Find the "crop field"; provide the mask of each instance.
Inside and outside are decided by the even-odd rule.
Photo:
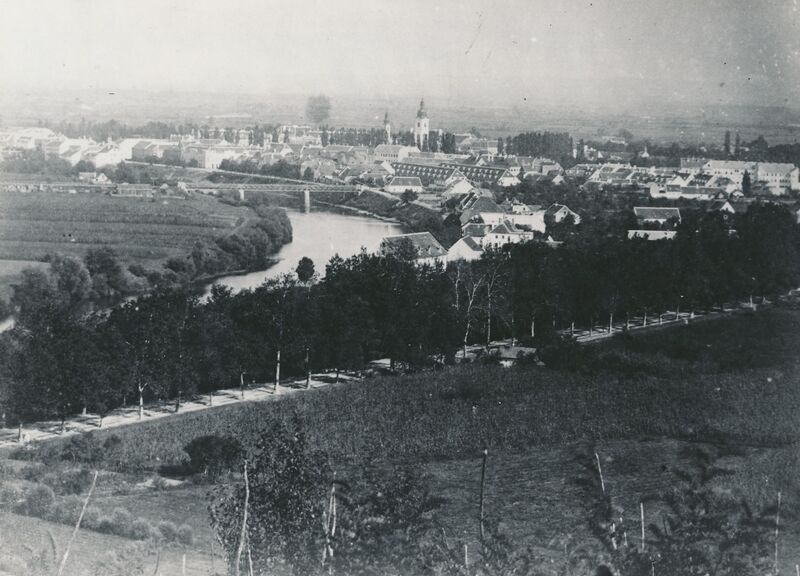
[[[37,192],[33,193],[8,193],[0,195],[0,260],[43,260],[47,254],[55,252],[81,256],[89,249],[106,246],[113,248],[124,261],[153,261],[187,253],[197,239],[212,238],[227,233],[246,220],[250,213],[247,208],[239,208],[223,204],[212,198],[196,195],[187,200],[179,199],[156,200],[139,198],[123,198],[97,194],[68,194]]]

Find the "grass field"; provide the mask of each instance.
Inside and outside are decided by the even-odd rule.
[[[196,195],[187,200],[173,199],[158,201],[148,199],[115,197],[99,194],[69,194],[37,192],[33,193],[8,193],[0,195],[0,261],[41,261],[50,253],[58,252],[82,257],[89,249],[107,246],[115,250],[124,262],[151,262],[186,254],[196,240],[212,238],[228,233],[253,214],[248,208],[226,205],[213,198]],[[0,279],[17,273],[12,262],[0,266]],[[4,274],[5,270],[13,270],[12,274]]]
[[[587,535],[584,504],[576,481],[582,470],[577,457],[586,441],[591,441],[601,457],[607,483],[627,522],[636,524],[639,500],[656,497],[676,481],[674,470],[686,465],[686,449],[711,442],[727,451],[718,463],[734,473],[719,480],[716,488],[746,499],[757,510],[771,503],[780,489],[787,512],[800,505],[800,386],[800,363],[795,353],[800,343],[800,311],[777,308],[628,338],[618,338],[596,347],[601,369],[590,363],[585,371],[559,372],[540,367],[502,368],[487,366],[468,366],[397,378],[381,378],[297,395],[280,402],[235,405],[99,433],[100,438],[116,433],[121,439],[121,456],[134,468],[155,471],[162,465],[179,463],[186,457],[181,448],[192,438],[206,434],[232,434],[244,437],[275,419],[286,419],[297,413],[304,419],[311,444],[328,452],[340,477],[357,474],[366,459],[418,467],[429,476],[432,493],[446,501],[437,514],[451,539],[477,544],[477,512],[482,448],[489,447],[486,510],[516,542],[530,544],[553,558]],[[167,491],[104,493],[97,502],[125,506],[154,521],[164,517],[193,526],[199,555],[211,546],[205,506],[208,487],[187,484]],[[786,517],[780,542],[783,571],[789,572],[800,559],[800,526],[796,518]],[[663,512],[657,504],[648,504],[648,518],[657,522]],[[43,458],[60,443],[56,440],[38,454]]]

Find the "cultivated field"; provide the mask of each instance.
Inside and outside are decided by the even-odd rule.
[[[197,240],[213,238],[230,232],[245,221],[251,213],[248,208],[228,206],[212,198],[196,195],[186,200],[173,198],[160,200],[115,197],[99,194],[72,194],[36,192],[32,193],[7,193],[0,195],[0,260],[14,260],[40,261],[53,252],[82,256],[91,248],[110,247],[126,262],[146,263],[186,254]]]

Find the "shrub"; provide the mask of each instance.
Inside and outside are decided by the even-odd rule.
[[[178,529],[174,523],[169,521],[163,521],[158,523],[158,531],[163,539],[167,542],[175,542],[178,538]]]
[[[34,464],[27,465],[21,470],[20,474],[23,479],[33,482],[41,483],[46,474],[46,470],[44,466],[38,463]]]
[[[24,498],[24,494],[22,490],[13,486],[2,486],[0,489],[0,509],[15,509],[20,505]]]
[[[145,519],[138,518],[132,522],[130,529],[130,537],[137,540],[146,540],[152,538],[158,534],[156,529]]]
[[[54,511],[55,495],[52,489],[48,486],[41,484],[36,484],[25,490],[24,495],[24,499],[18,508],[20,512],[26,515],[46,519],[51,517]]]
[[[80,462],[90,464],[95,464],[101,462],[103,458],[103,446],[97,437],[92,434],[81,434],[72,437],[61,450],[60,459],[77,463]]]
[[[126,509],[121,507],[114,509],[111,516],[111,520],[114,527],[114,533],[121,536],[126,536],[130,534],[134,520],[132,514]]]
[[[107,534],[115,534],[115,529],[114,524],[111,518],[107,516],[100,516],[97,520],[93,527],[97,531]]]
[[[224,472],[234,469],[238,466],[242,449],[240,443],[234,438],[227,436],[206,435],[196,438],[187,444],[184,449],[189,457],[189,468],[195,473],[203,473],[212,478],[216,478]]]
[[[86,491],[91,484],[92,474],[88,469],[82,468],[56,472],[52,472],[45,474],[42,478],[42,482],[52,488],[58,494],[80,494]]]
[[[55,520],[64,524],[74,525],[78,519],[83,506],[83,498],[75,495],[71,495],[64,498],[56,504],[53,515]]]
[[[194,540],[193,537],[193,531],[190,525],[184,524],[178,527],[177,536],[177,541],[181,544],[185,546],[191,546]]]

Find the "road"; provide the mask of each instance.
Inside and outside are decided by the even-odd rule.
[[[591,330],[587,328],[559,330],[560,335],[573,336],[578,343],[592,343],[601,341],[626,330],[632,332],[651,330],[706,320],[729,315],[738,311],[751,310],[771,305],[769,301],[763,299],[757,304],[752,305],[749,301],[735,303],[710,313],[667,311],[659,316],[649,317],[646,322],[643,316],[631,317],[628,322],[624,320],[614,322],[610,331],[608,324],[594,326]],[[335,380],[330,373],[311,374],[309,388],[305,387],[305,379],[284,380],[277,388],[272,384],[261,384],[249,386],[242,392],[239,388],[219,390],[211,394],[195,397],[182,403],[179,412],[184,413],[210,409],[240,402],[273,401],[285,396],[330,386]],[[60,421],[47,421],[25,426],[22,431],[22,443],[19,439],[19,430],[15,428],[0,428],[0,448],[8,448],[23,444],[57,438],[101,429],[98,415],[89,414],[84,416],[76,416],[66,420],[63,432]],[[175,401],[146,405],[143,412],[143,419],[139,419],[138,406],[129,406],[115,410],[103,418],[102,429],[114,428],[171,416],[175,414]],[[474,358],[486,350],[486,345],[469,345],[466,350],[468,358]],[[360,379],[356,375],[341,373],[339,379],[342,383]],[[510,340],[490,342],[489,348],[497,348],[510,345]],[[372,365],[388,364],[388,360],[375,360]],[[464,357],[463,349],[456,353],[456,360]],[[789,299],[788,295],[779,299]]]

